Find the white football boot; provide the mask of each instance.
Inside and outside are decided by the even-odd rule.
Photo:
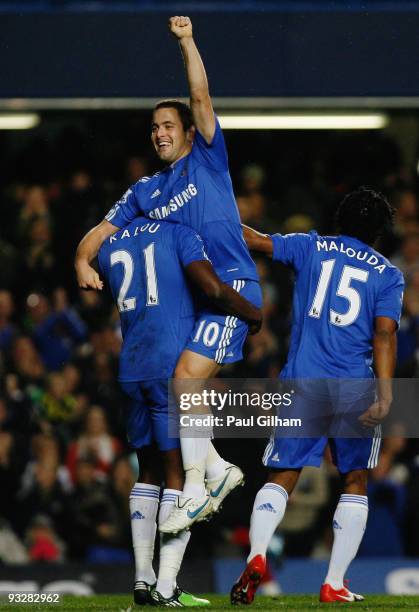
[[[182,496],[178,497],[169,516],[163,524],[159,528],[160,532],[165,533],[170,533],[175,534],[185,529],[189,529],[197,520],[205,520],[213,511],[211,497],[206,493],[202,498],[189,498]]]
[[[220,510],[221,505],[229,493],[239,486],[244,484],[244,475],[241,469],[237,466],[233,464],[227,464],[225,470],[218,478],[206,481],[207,492],[211,499],[212,512],[216,512]]]

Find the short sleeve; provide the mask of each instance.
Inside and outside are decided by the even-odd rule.
[[[273,260],[282,262],[284,264],[293,266],[297,271],[301,269],[306,260],[312,240],[311,234],[295,233],[286,235],[276,234],[271,236],[273,244]]]
[[[116,202],[105,216],[106,220],[119,228],[124,228],[138,216],[142,213],[135,191],[135,184],[125,192],[121,199]]]
[[[201,237],[194,231],[188,227],[178,224],[173,228],[176,233],[177,252],[180,260],[183,267],[187,267],[191,263],[195,261],[201,261],[205,260],[210,261],[205,251],[204,244]]]
[[[376,303],[374,317],[387,317],[393,319],[399,326],[403,300],[404,279],[402,274],[396,267],[388,283],[382,284]]]
[[[228,171],[228,157],[223,133],[217,117],[215,115],[215,120],[216,124],[214,136],[210,144],[208,144],[202,134],[197,130],[195,135],[192,153],[197,160],[199,162],[208,167],[221,171]]]

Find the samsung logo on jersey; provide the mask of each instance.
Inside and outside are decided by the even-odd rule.
[[[118,237],[114,234],[109,238],[110,243],[127,238],[136,237],[140,232],[144,232],[155,233],[159,228],[161,224],[151,223],[147,223],[143,225],[136,227],[134,233],[131,234],[129,230],[125,229],[122,234]]]
[[[327,252],[336,251],[342,253],[351,258],[355,258],[359,261],[364,261],[370,265],[381,274],[386,268],[385,264],[379,264],[379,259],[374,255],[366,251],[355,251],[352,247],[347,247],[341,242],[339,246],[333,241],[329,241],[331,242],[317,240],[316,244],[318,251],[324,250]]]
[[[163,219],[168,216],[172,213],[175,212],[185,204],[189,202],[191,199],[197,195],[198,191],[194,184],[190,183],[185,190],[177,194],[170,199],[169,203],[165,206],[156,208],[152,210],[148,213],[148,216],[153,219]]]

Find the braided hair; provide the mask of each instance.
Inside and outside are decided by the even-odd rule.
[[[336,213],[336,224],[339,232],[346,235],[354,237],[371,246],[383,232],[392,225],[394,213],[395,212],[383,194],[365,187],[361,187],[345,196],[340,204]]]

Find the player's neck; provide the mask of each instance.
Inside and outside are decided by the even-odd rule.
[[[192,149],[192,146],[187,146],[181,153],[173,162],[169,164],[169,167],[174,168],[179,161],[189,155]]]

